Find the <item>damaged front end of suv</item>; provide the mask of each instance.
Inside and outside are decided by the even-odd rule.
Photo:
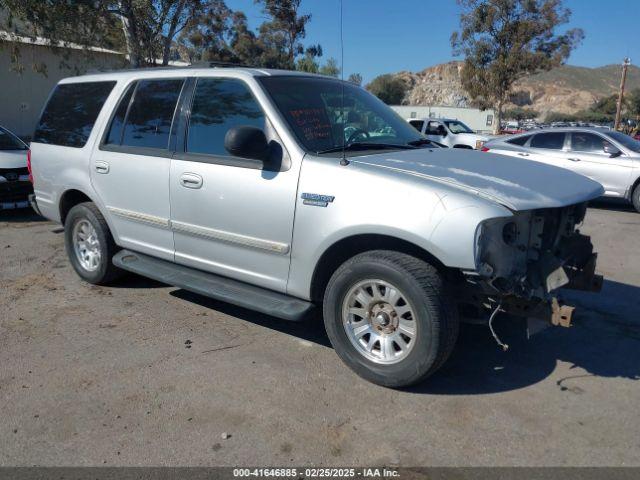
[[[593,291],[600,291],[603,277],[595,273],[597,255],[593,250],[593,246],[589,236],[581,234],[579,228],[585,217],[587,206],[585,202],[558,208],[548,208],[514,212],[513,216],[486,220],[478,225],[476,234],[475,249],[476,272],[466,280],[473,287],[467,290],[472,297],[472,302],[494,312],[501,311],[514,315],[525,317],[530,320],[530,328],[535,319],[543,320],[549,324],[567,327],[571,325],[572,307],[564,304],[554,293],[560,288]]]

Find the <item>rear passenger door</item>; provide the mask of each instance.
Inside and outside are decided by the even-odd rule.
[[[160,79],[142,79],[128,85],[123,94],[101,141],[92,158],[91,165],[91,176],[93,185],[109,215],[121,246],[173,261],[174,252],[173,235],[170,228],[169,175],[173,145],[175,141],[174,116],[184,82],[182,78],[164,78]]]
[[[178,139],[175,157],[172,161],[170,181],[171,199],[171,224],[174,231],[176,262],[278,291],[285,291],[288,274],[299,164],[292,164],[284,147],[252,89],[244,80],[228,77],[200,77],[195,81],[191,105],[185,105],[183,123]],[[262,128],[279,160],[268,166],[259,161],[231,156],[224,148],[224,138],[230,128],[241,125]]]
[[[529,148],[527,152],[524,152],[523,158],[534,160],[569,169],[573,169],[565,154],[566,131],[559,131],[557,132],[546,132],[534,134],[529,143]]]

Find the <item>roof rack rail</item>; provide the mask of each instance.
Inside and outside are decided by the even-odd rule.
[[[205,61],[195,62],[191,64],[188,68],[212,68],[216,67],[233,68],[260,68],[259,66],[239,63],[218,61],[213,61]]]

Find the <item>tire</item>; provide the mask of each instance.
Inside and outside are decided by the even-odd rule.
[[[632,193],[631,200],[634,207],[637,212],[640,213],[640,182],[634,189]]]
[[[103,216],[94,203],[86,202],[74,206],[69,212],[65,221],[65,245],[68,257],[75,271],[84,280],[95,285],[105,285],[120,277],[124,272],[113,265],[111,260],[113,256],[119,249],[115,243],[113,237]],[[85,244],[89,250],[84,250],[80,247],[76,248],[79,235],[83,235],[89,239]],[[96,259],[92,261],[87,259]]]
[[[395,388],[413,385],[422,381],[431,375],[447,360],[456,342],[459,326],[457,310],[443,277],[433,266],[420,259],[395,251],[378,250],[363,253],[353,257],[338,268],[329,281],[324,297],[323,310],[325,327],[329,338],[338,356],[356,373],[365,379],[382,386]],[[413,337],[403,335],[413,327]],[[381,304],[375,298],[376,296],[386,298]],[[361,334],[368,326],[370,333]]]

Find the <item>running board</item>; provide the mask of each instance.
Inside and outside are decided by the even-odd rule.
[[[127,250],[122,250],[113,257],[113,264],[122,269],[177,287],[218,300],[290,321],[303,321],[306,315],[313,307],[312,303],[269,290],[185,266]]]

